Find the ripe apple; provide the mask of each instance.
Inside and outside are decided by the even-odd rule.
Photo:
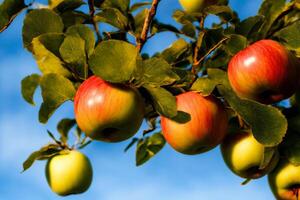
[[[65,196],[73,194],[79,194],[85,192],[89,187],[91,185],[93,173],[91,164],[88,158],[83,154],[77,151],[73,150],[65,154],[57,155],[49,159],[46,166],[46,175],[47,181],[53,192],[57,193],[58,195]]]
[[[279,158],[278,151],[274,154],[272,159],[268,165],[268,166],[263,169],[259,169],[261,163],[264,156],[264,146],[258,142],[256,140],[252,134],[245,132],[235,134],[229,134],[224,140],[221,145],[221,150],[223,158],[225,162],[231,171],[237,175],[244,178],[256,179],[261,177],[273,170],[278,162]]]
[[[219,1],[215,0],[179,0],[180,3],[186,12],[200,12],[206,7],[216,4]]]
[[[290,163],[286,160],[282,160],[275,169],[275,170],[270,173],[268,177],[270,187],[277,200],[298,200],[300,196],[300,166],[296,166]]]
[[[75,96],[74,102],[75,108],[75,114],[76,120],[80,129],[93,139],[109,142],[117,142],[125,140],[134,135],[139,129],[143,120],[144,112],[144,105],[142,97],[137,90],[129,86],[109,83],[95,76],[92,76],[81,84]]]
[[[283,46],[277,42],[272,40],[260,40],[239,52],[233,57],[229,63],[228,70],[228,75],[231,85],[234,90],[240,97],[255,100],[267,104],[278,102],[291,96],[296,90],[298,86],[298,81],[300,73],[300,64],[296,57]]]
[[[212,96],[205,97],[195,92],[187,92],[177,96],[177,110],[185,112],[191,114],[191,120],[188,122],[183,124],[174,121],[165,117],[161,117],[161,125],[163,134],[167,142],[176,150],[181,153],[186,154],[192,155],[197,154],[208,151],[212,149],[218,145],[223,139],[227,131],[228,121],[227,114],[221,102],[216,98]]]

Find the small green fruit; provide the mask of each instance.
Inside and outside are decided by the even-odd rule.
[[[231,170],[233,172],[239,176],[245,178],[250,179],[254,179],[259,178],[272,171],[278,162],[279,158],[277,151],[268,166],[264,169],[260,169],[260,165],[264,156],[264,146],[257,141],[251,133],[241,133],[239,134],[231,134],[227,136],[221,145],[221,149],[224,161]]]
[[[83,154],[77,151],[70,151],[69,153],[55,156],[48,160],[46,167],[46,176],[48,183],[51,188],[53,192],[57,193],[58,195],[65,196],[73,194],[79,194],[85,192],[89,187],[91,185],[93,172],[91,164],[88,158]]]
[[[204,8],[212,5],[217,3],[219,1],[215,0],[179,0],[180,3],[186,12],[192,13],[193,12],[201,12]]]

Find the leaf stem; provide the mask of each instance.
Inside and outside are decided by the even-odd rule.
[[[92,24],[96,32],[97,38],[99,43],[102,40],[99,29],[95,20],[95,9],[94,0],[88,0],[89,10],[89,12],[91,19]]]
[[[155,16],[157,11],[158,5],[160,2],[160,0],[153,0],[151,8],[148,13],[148,14],[145,19],[141,35],[138,39],[137,37],[137,48],[140,52],[141,51],[148,38],[147,36],[148,36],[149,29],[153,19]]]

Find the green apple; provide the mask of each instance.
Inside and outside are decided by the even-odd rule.
[[[282,160],[275,169],[275,170],[271,172],[268,176],[269,184],[273,193],[278,200],[298,200],[300,195],[300,166],[296,166],[290,163],[286,160]]]
[[[215,0],[179,0],[180,3],[186,12],[191,12],[189,13],[196,12],[201,12],[204,8],[217,3],[219,1]]]
[[[264,146],[258,142],[251,133],[245,132],[241,133],[233,134],[229,134],[225,139],[221,145],[221,151],[225,162],[232,172],[233,172],[239,176],[245,178],[254,179],[259,178],[272,171],[278,162],[279,158],[277,151],[274,155],[270,163],[264,169],[260,169],[260,165],[264,156]]]
[[[73,150],[63,154],[57,155],[48,160],[46,167],[46,175],[47,181],[53,192],[57,193],[58,195],[65,196],[73,194],[79,194],[85,192],[89,187],[91,185],[93,172],[91,164],[88,158],[83,154],[77,151]]]

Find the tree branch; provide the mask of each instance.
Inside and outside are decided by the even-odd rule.
[[[147,17],[145,19],[142,31],[140,38],[137,39],[137,48],[140,52],[141,51],[148,38],[147,38],[150,26],[154,17],[156,14],[156,13],[160,0],[153,0],[151,8],[148,13]]]
[[[95,20],[95,15],[94,17],[95,11],[95,9],[94,0],[88,0],[89,10],[91,12],[89,12],[91,19],[92,24],[96,32],[97,38],[98,38],[98,42],[102,40],[99,29]]]
[[[230,38],[226,37],[221,40],[214,46],[202,57],[195,63],[196,67],[198,65],[208,56],[215,50],[220,47],[220,45],[224,44],[222,43],[229,39]]]
[[[199,19],[200,29],[197,40],[196,45],[194,49],[193,62],[192,68],[191,70],[194,75],[198,74],[197,73],[196,67],[197,67],[198,58],[199,50],[200,50],[203,39],[203,38],[205,34],[204,26],[205,16],[201,16]]]

